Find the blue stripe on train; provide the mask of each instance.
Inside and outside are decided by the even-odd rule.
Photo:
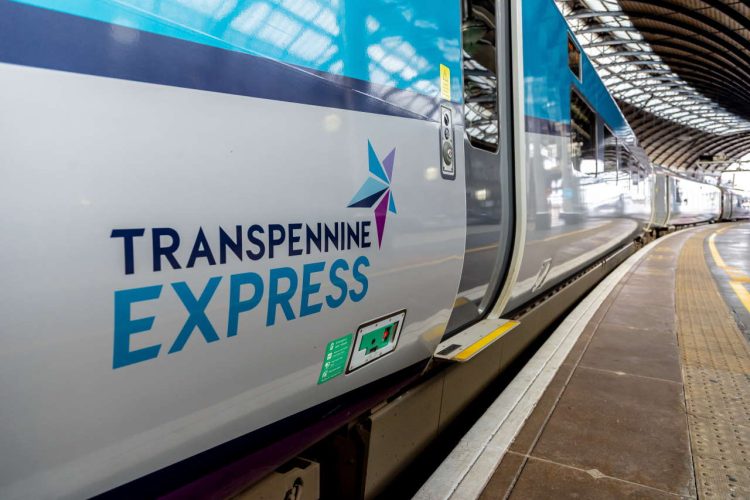
[[[533,123],[541,121],[570,125],[570,93],[572,87],[576,87],[616,133],[622,136],[631,136],[630,129],[622,114],[586,56],[582,56],[582,82],[578,80],[568,68],[567,39],[569,31],[565,19],[551,0],[523,0],[523,33],[525,97],[525,111],[527,115],[534,118]]]
[[[263,57],[300,67],[409,91],[434,98],[439,96],[439,67],[442,63],[450,68],[452,79],[452,101],[461,102],[460,2],[456,1],[446,2],[438,7],[431,0],[239,0],[232,2],[213,0],[117,0],[13,0],[18,2],[104,22],[115,25],[204,45]],[[142,44],[138,38],[126,42],[120,38],[121,43]]]

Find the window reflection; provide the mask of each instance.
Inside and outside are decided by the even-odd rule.
[[[597,171],[596,146],[596,115],[589,105],[580,97],[576,91],[571,91],[571,117],[570,140],[570,156],[573,168],[577,171],[589,175],[596,175]]]
[[[496,152],[499,142],[499,122],[497,92],[498,92],[495,5],[493,1],[481,0],[467,0],[464,4],[463,20],[462,22],[464,89],[465,129],[472,146]]]
[[[629,186],[631,179],[631,173],[630,164],[632,156],[628,148],[624,147],[620,147],[620,156],[618,178],[618,183],[622,182],[624,186]]]
[[[605,125],[604,130],[604,152],[603,175],[607,181],[617,182],[617,176],[619,157],[619,150],[617,137],[613,134],[609,128]]]
[[[580,50],[573,39],[572,35],[568,35],[568,64],[570,69],[574,74],[578,80],[582,80],[581,63],[581,55]]]
[[[119,0],[118,2],[188,30],[208,36],[222,46],[339,75],[344,75],[385,86],[411,90],[427,97],[423,112],[428,115],[438,107],[433,100],[440,92],[436,61],[455,61],[459,58],[458,36],[445,38],[446,27],[437,22],[432,7],[414,7],[407,3],[383,0],[373,3],[338,0]],[[412,32],[412,40],[425,41],[416,48],[403,34]],[[489,0],[479,0],[490,6]]]

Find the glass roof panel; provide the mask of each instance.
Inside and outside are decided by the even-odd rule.
[[[556,0],[559,9],[568,18],[568,22],[599,73],[615,97],[664,119],[691,126],[704,132],[723,134],[731,134],[750,130],[750,122],[729,111],[712,100],[707,98],[672,71],[639,32],[625,13],[617,0]],[[644,75],[656,75],[653,79]]]

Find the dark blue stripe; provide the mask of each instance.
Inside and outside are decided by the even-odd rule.
[[[368,208],[372,206],[388,188],[384,188],[384,189],[378,192],[355,203],[348,205],[348,208],[362,207],[366,207]]]
[[[4,0],[0,0],[0,62],[208,91],[410,118],[437,120],[439,102],[435,99],[408,91],[383,86],[351,78],[314,71],[256,56],[222,49],[118,26],[115,30],[107,23]]]

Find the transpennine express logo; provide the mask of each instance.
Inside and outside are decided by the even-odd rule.
[[[348,207],[375,207],[374,211],[378,236],[379,248],[382,244],[384,231],[388,211],[397,214],[391,187],[395,155],[395,148],[380,161],[368,139],[368,164],[370,175],[350,202]]]
[[[211,343],[224,339],[247,337],[263,325],[267,328],[341,307],[347,302],[358,303],[368,294],[370,260],[361,252],[372,247],[371,220],[319,222],[314,219],[307,222],[242,221],[228,225],[172,228],[156,222],[152,227],[114,227],[108,236],[120,244],[114,246],[121,258],[119,269],[125,275],[139,274],[142,279],[157,282],[147,286],[114,290],[112,369],[117,369],[181,352],[188,343]],[[388,212],[396,212],[391,186],[395,155],[395,148],[380,161],[368,140],[369,176],[348,206],[373,208],[380,248],[382,241]],[[155,322],[156,315],[144,316],[137,303],[151,302],[151,310],[173,318],[176,301],[181,301],[186,318],[181,328],[172,332],[171,348],[159,342],[174,324],[171,320]],[[315,255],[317,261],[294,264],[286,258]],[[209,271],[209,267],[229,264],[236,273]],[[161,336],[149,335],[151,329],[161,329]],[[190,271],[199,268],[206,281]],[[170,270],[170,275],[159,278],[161,270]],[[173,278],[173,271],[183,271],[181,278]],[[136,335],[139,341],[131,343],[131,337]]]

